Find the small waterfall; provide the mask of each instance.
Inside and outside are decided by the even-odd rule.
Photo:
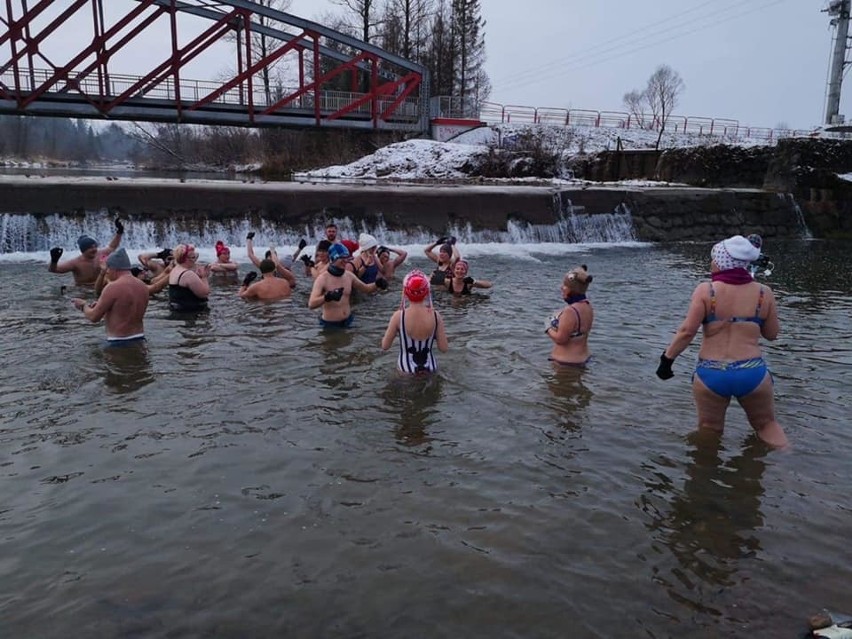
[[[304,237],[311,243],[324,235],[324,217],[297,227],[288,227],[247,214],[244,218],[217,219],[181,218],[145,220],[126,218],[122,245],[131,250],[144,250],[174,246],[185,241],[204,247],[212,247],[219,239],[231,246],[244,246],[246,233],[256,231],[255,246],[293,246]],[[635,241],[629,210],[622,206],[612,214],[588,215],[568,201],[564,207],[559,198],[560,217],[553,225],[534,225],[523,222],[509,221],[506,230],[473,229],[469,224],[452,226],[445,231],[464,243],[496,243],[521,244],[549,242],[568,243],[613,242]],[[105,209],[72,215],[55,214],[39,216],[23,213],[0,213],[0,253],[29,253],[46,251],[56,245],[75,252],[78,237],[83,234],[91,235],[104,246],[114,235],[113,216]],[[369,224],[344,218],[335,218],[340,237],[356,239],[361,232],[371,233],[383,243],[391,245],[430,244],[436,232],[420,228],[410,229],[389,229],[381,218]]]
[[[804,239],[813,239],[813,236],[807,225],[804,215],[793,194],[791,193],[778,193],[778,197],[787,205],[791,207],[796,216],[797,224],[800,236]]]

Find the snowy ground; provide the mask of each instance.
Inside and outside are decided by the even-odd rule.
[[[470,180],[469,172],[464,171],[465,166],[488,154],[491,149],[500,148],[511,150],[534,138],[539,141],[542,147],[569,156],[616,149],[619,141],[623,149],[648,149],[656,147],[657,132],[614,128],[574,127],[525,124],[521,125],[499,124],[479,128],[459,135],[450,142],[438,142],[426,140],[411,140],[387,146],[370,155],[346,165],[333,166],[295,174],[296,179],[344,179],[409,181],[432,180]],[[689,147],[728,144],[746,147],[767,145],[766,139],[688,134],[663,134],[661,148]],[[548,180],[555,183],[572,182],[569,175],[564,179]]]

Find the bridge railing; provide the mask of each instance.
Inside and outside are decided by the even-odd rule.
[[[181,103],[186,104],[197,103],[220,88],[222,83],[206,80],[182,79],[176,85],[173,76],[167,76],[160,81],[138,89],[133,97],[174,102],[179,92]],[[365,98],[367,93],[343,91],[321,91],[320,96],[320,112],[324,115],[333,114]],[[264,86],[253,84],[251,103],[257,112],[298,91],[298,87],[273,87],[268,96]],[[104,93],[105,98],[120,96],[138,84],[142,77],[122,74],[109,74]],[[21,93],[26,94],[41,86],[53,77],[54,71],[45,69],[25,69],[19,75]],[[246,89],[237,85],[219,95],[209,104],[223,106],[247,107],[249,101]],[[394,110],[394,120],[415,123],[419,120],[420,106],[417,97],[405,97]],[[102,96],[98,76],[90,75],[80,79],[71,78],[67,86],[76,86],[84,94],[90,96]],[[314,112],[315,92],[304,92],[295,97],[284,107],[289,111]],[[367,120],[373,114],[371,100],[365,100],[347,113]],[[377,100],[378,112],[382,113],[394,105],[397,99],[393,95]],[[9,86],[14,84],[15,78],[13,69],[0,74],[0,81]],[[69,93],[67,88],[58,90],[55,94]]]
[[[539,107],[483,102],[480,108],[479,119],[490,124],[543,124],[659,131],[661,123],[658,119],[643,120],[625,112],[599,111],[594,110]],[[800,137],[813,135],[813,131],[797,129],[779,129],[745,126],[735,119],[677,115],[672,114],[667,121],[665,130],[678,134],[696,134],[702,136],[719,137],[735,141],[744,139],[772,141],[787,137]]]

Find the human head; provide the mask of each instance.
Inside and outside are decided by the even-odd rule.
[[[333,263],[339,260],[343,260],[350,257],[350,253],[348,249],[342,244],[332,244],[328,250],[328,258],[330,263]]]
[[[418,270],[414,270],[407,274],[403,281],[403,294],[411,303],[420,303],[427,299],[430,293],[430,285],[429,278],[422,272]]]
[[[198,254],[194,246],[190,244],[178,244],[173,250],[173,256],[177,265],[184,265],[189,262],[195,262],[198,258]]]
[[[106,260],[106,265],[107,267],[116,271],[130,271],[132,267],[128,254],[124,248],[120,248],[109,255]]]
[[[467,261],[460,258],[456,263],[453,269],[453,274],[457,277],[465,277],[469,270],[469,265]]]
[[[330,243],[334,243],[337,237],[338,231],[337,225],[334,223],[329,223],[326,227],[325,232],[326,238]]]
[[[262,259],[259,264],[259,269],[262,274],[273,273],[275,270],[275,263],[270,259]]]
[[[760,256],[760,249],[755,246],[747,239],[740,235],[736,235],[719,242],[711,248],[711,255],[712,263],[719,270],[728,270],[738,268],[747,268],[751,262],[757,260]]]
[[[562,287],[567,290],[569,294],[586,294],[589,284],[593,281],[593,276],[588,273],[587,265],[583,264],[578,267],[573,269],[564,275]]]
[[[353,240],[349,239],[343,239],[340,243],[348,249],[350,256],[356,252],[359,248],[359,244]]]
[[[452,250],[452,245],[446,243],[441,246],[439,250],[439,261],[442,263],[450,261],[452,258],[453,251]]]
[[[375,237],[369,234],[365,233],[361,233],[358,240],[358,244],[362,253],[369,252],[374,249],[378,246],[378,242]]]
[[[384,264],[390,260],[390,249],[384,246],[380,246],[377,250],[377,256],[380,262]]]
[[[331,245],[331,243],[327,240],[321,240],[317,245],[314,254],[314,260],[317,262],[328,262],[328,251]]]
[[[79,237],[77,241],[80,252],[88,257],[94,257],[97,253],[98,242],[93,238],[84,234]]]
[[[226,262],[230,261],[230,249],[225,245],[223,241],[218,240],[215,245],[216,254],[219,261]]]

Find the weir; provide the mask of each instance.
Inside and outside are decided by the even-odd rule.
[[[369,222],[331,216],[296,226],[284,226],[275,221],[251,215],[223,219],[203,219],[187,218],[150,220],[135,218],[127,219],[122,245],[131,250],[144,250],[156,247],[172,247],[179,243],[188,242],[207,247],[213,246],[219,239],[232,246],[244,246],[247,232],[256,231],[255,245],[259,247],[296,245],[302,237],[311,243],[324,235],[326,219],[332,220],[338,225],[340,237],[356,239],[361,232],[370,233],[388,245],[428,244],[435,240],[435,232],[421,228],[401,229],[390,228],[380,215]],[[588,215],[571,213],[548,225],[508,220],[506,230],[476,229],[469,223],[450,224],[442,233],[452,235],[465,244],[484,243],[527,244],[547,242],[578,243],[626,242],[635,240],[627,210],[609,214]],[[56,245],[75,252],[77,238],[83,234],[92,235],[104,246],[114,234],[114,211],[104,210],[67,215],[0,214],[0,253],[28,253],[46,251]]]
[[[383,184],[311,182],[261,183],[135,179],[112,180],[56,178],[0,178],[0,249],[1,253],[43,251],[54,245],[74,249],[78,235],[88,233],[104,244],[112,235],[112,219],[117,216],[128,222],[124,245],[132,249],[171,246],[184,240],[211,247],[218,239],[240,247],[250,229],[258,233],[258,241],[283,246],[320,237],[327,221],[336,221],[343,237],[354,237],[367,231],[387,243],[406,245],[428,242],[440,235],[451,234],[468,243],[603,243],[641,241],[714,241],[727,235],[757,233],[769,238],[798,238],[810,236],[794,197],[756,189],[705,189],[690,187],[650,188],[646,187],[582,186],[569,189],[550,186],[431,184]]]

